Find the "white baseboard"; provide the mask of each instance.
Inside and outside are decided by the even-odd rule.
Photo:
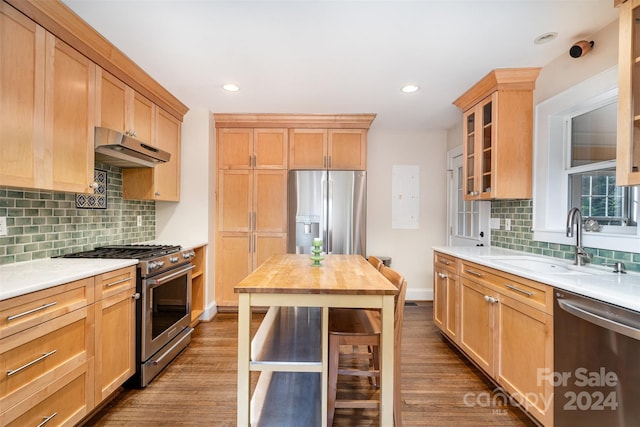
[[[216,304],[214,300],[209,306],[207,306],[203,312],[200,317],[201,321],[209,321],[218,313],[218,309]]]
[[[415,290],[407,289],[406,300],[409,301],[433,301],[433,289],[417,289]]]

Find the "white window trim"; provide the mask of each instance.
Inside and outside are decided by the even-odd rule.
[[[567,148],[565,142],[565,119],[567,115],[574,115],[590,106],[617,97],[617,67],[613,67],[584,81],[553,97],[538,104],[535,109],[533,215],[533,236],[534,240],[575,246],[575,238],[566,238],[566,220],[568,209],[568,182],[565,167],[567,163]],[[640,239],[638,235],[638,228],[629,227],[631,234],[605,232],[583,232],[583,246],[588,247],[630,252],[640,252]]]

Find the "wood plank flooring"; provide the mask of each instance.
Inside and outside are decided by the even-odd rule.
[[[236,410],[237,315],[229,313],[219,314],[210,322],[200,323],[193,334],[191,345],[145,389],[123,391],[101,411],[84,424],[93,426],[235,426]],[[432,321],[432,303],[419,303],[414,306],[408,305],[405,309],[402,348],[402,380],[403,426],[478,426],[531,427],[537,425],[517,408],[501,405],[502,399],[491,405],[495,388],[481,373],[442,338]],[[378,425],[375,411],[341,409],[336,411],[334,426],[367,426]],[[365,379],[362,384],[345,383],[338,391],[342,396],[369,391],[368,383]],[[259,322],[260,316],[254,315],[254,322]]]

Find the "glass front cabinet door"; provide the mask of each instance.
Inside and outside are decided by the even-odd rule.
[[[533,91],[540,68],[520,68],[516,69],[496,69],[491,72],[453,103],[463,111],[463,152],[464,200],[518,199],[531,198],[532,190],[533,132]]]

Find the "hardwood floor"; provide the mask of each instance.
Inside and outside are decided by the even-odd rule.
[[[86,423],[87,426],[234,426],[236,418],[236,368],[237,322],[235,314],[226,313],[217,315],[211,322],[201,323],[196,329],[190,346],[145,389],[123,391],[99,413]],[[414,306],[408,305],[405,309],[402,348],[402,382],[403,426],[536,426],[519,408],[501,405],[502,399],[493,399],[495,387],[484,376],[441,337],[432,321],[432,303],[419,303]],[[377,425],[376,411],[352,410],[336,410],[334,426],[366,426]],[[369,392],[368,382],[364,380],[361,384],[341,383],[338,393],[344,396],[354,393]],[[259,322],[259,316],[254,314],[254,322]]]

